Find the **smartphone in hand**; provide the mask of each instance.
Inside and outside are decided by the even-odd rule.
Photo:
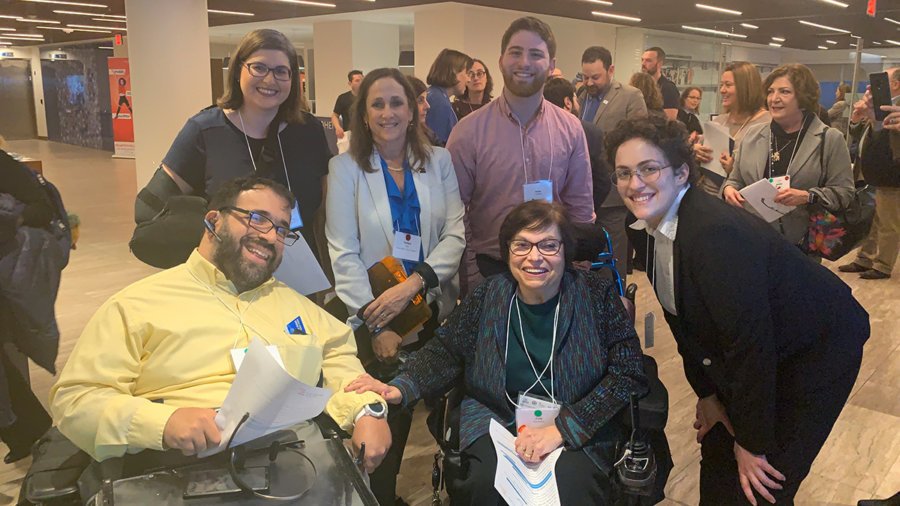
[[[882,105],[892,105],[889,78],[887,72],[880,73],[873,73],[869,75],[871,93],[873,100],[875,120],[882,122],[889,113],[880,109]]]

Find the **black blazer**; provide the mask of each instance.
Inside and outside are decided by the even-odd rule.
[[[686,377],[699,398],[716,393],[725,405],[739,444],[755,454],[770,454],[776,449],[776,420],[785,418],[779,411],[777,399],[803,397],[804,393],[830,384],[847,374],[850,358],[859,358],[869,334],[868,314],[854,298],[849,287],[827,269],[808,258],[762,220],[692,187],[686,192],[679,207],[677,232],[673,252],[676,315],[666,314],[683,360]],[[652,237],[647,275],[652,277]],[[804,371],[797,372],[796,364],[804,364]]]

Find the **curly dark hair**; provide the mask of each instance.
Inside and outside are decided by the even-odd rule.
[[[689,181],[695,183],[700,179],[700,172],[694,156],[693,150],[688,139],[689,133],[684,125],[679,121],[650,116],[643,118],[622,120],[606,137],[605,141],[607,158],[611,167],[615,167],[616,154],[620,146],[627,141],[636,138],[642,139],[660,149],[671,166],[677,168],[686,165],[689,170]]]
[[[487,65],[481,60],[474,57],[471,62],[467,67],[467,71],[471,71],[471,70],[475,63],[479,63],[484,68],[486,80],[486,85],[483,94],[482,103],[486,104],[492,100],[493,80]],[[466,91],[459,98],[468,102],[469,97],[468,96],[469,92],[467,87]]]

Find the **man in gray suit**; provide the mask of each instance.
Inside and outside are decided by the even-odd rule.
[[[641,93],[637,88],[613,80],[614,68],[610,51],[604,47],[590,46],[584,52],[582,58],[582,73],[584,77],[584,84],[579,91],[578,97],[582,120],[597,126],[605,133],[612,131],[621,120],[647,116],[647,109]],[[625,229],[625,221],[628,212],[618,192],[610,191],[597,213],[597,222],[607,229],[612,239],[618,272],[625,283],[627,259],[627,237]]]

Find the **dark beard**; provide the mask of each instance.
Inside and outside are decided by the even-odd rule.
[[[213,262],[235,286],[239,293],[254,289],[258,287],[271,278],[280,263],[281,259],[277,254],[274,246],[263,241],[246,236],[239,239],[235,238],[226,227],[218,233],[221,241],[217,246],[213,254]],[[270,252],[271,255],[265,266],[258,266],[250,263],[244,259],[242,251],[245,244]]]
[[[501,70],[504,80],[504,87],[514,95],[520,97],[530,97],[540,92],[549,76],[545,75],[536,74],[531,83],[527,85],[521,85],[514,82],[514,78],[512,74],[507,74],[505,70]]]

